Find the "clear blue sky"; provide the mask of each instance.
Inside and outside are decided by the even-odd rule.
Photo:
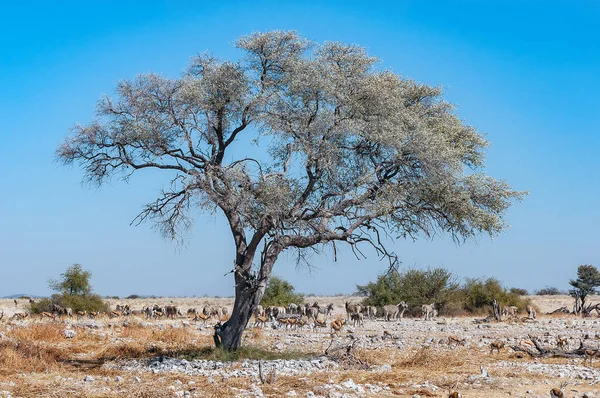
[[[89,123],[97,100],[104,94],[112,94],[116,81],[149,71],[175,77],[183,71],[192,55],[208,50],[224,59],[237,57],[232,41],[255,30],[292,29],[315,41],[335,40],[361,44],[392,70],[425,83],[445,86],[447,99],[458,105],[461,117],[487,135],[492,144],[488,152],[488,174],[508,180],[516,189],[531,191],[525,201],[512,207],[506,216],[512,227],[493,241],[484,236],[458,247],[445,237],[414,243],[400,240],[393,245],[407,267],[443,266],[462,277],[496,276],[506,285],[534,289],[548,285],[565,289],[578,264],[590,263],[600,267],[600,156],[600,33],[598,26],[600,3],[592,1],[392,1],[369,5],[356,1],[298,2],[156,2],[150,1],[128,2],[11,2],[4,4],[0,18],[0,264],[0,296],[16,293],[48,294],[47,281],[76,261],[92,271],[95,290],[104,295],[152,294],[161,295],[232,295],[232,275],[224,276],[233,262],[231,239],[220,216],[200,216],[184,247],[163,240],[149,225],[128,226],[143,204],[152,200],[164,182],[154,173],[140,175],[127,184],[117,180],[100,190],[83,188],[79,169],[59,166],[54,159],[55,149],[75,122]],[[336,262],[328,255],[312,257],[315,271],[297,270],[292,260],[283,256],[274,273],[293,281],[300,291],[318,293],[353,292],[354,286],[372,279],[386,267],[374,257],[359,261],[345,251]]]

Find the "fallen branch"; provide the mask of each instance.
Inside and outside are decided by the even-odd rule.
[[[529,337],[535,346],[535,350],[531,348],[525,347],[518,345],[510,346],[515,351],[520,352],[524,352],[534,358],[585,358],[586,356],[585,350],[595,350],[598,348],[586,346],[584,346],[582,341],[577,349],[569,351],[558,349],[552,349],[543,347],[537,339],[530,335]]]

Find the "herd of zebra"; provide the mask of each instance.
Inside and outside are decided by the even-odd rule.
[[[312,321],[314,327],[326,327],[328,319],[332,315],[334,308],[333,304],[322,305],[317,302],[300,305],[292,303],[286,307],[282,306],[274,306],[264,307],[259,305],[254,312],[254,327],[261,327],[270,321],[275,326],[290,328],[301,328]],[[381,318],[386,321],[392,321],[398,319],[402,319],[408,307],[407,303],[403,301],[395,305],[387,305],[379,307],[346,302],[345,307],[346,316],[345,320],[339,319],[331,323],[332,329],[337,329],[347,323],[352,322],[354,326],[362,326],[365,318],[372,320],[377,318]],[[422,305],[422,314],[426,321],[438,315],[434,304]]]
[[[206,304],[199,308],[189,308],[184,315],[179,308],[173,305],[167,305],[163,307],[156,305],[146,306],[139,310],[132,310],[129,305],[117,304],[114,310],[103,312],[95,312],[77,311],[54,304],[49,312],[40,312],[41,319],[47,318],[51,319],[76,317],[80,319],[85,317],[93,319],[104,316],[111,318],[126,316],[137,316],[149,319],[175,319],[181,317],[186,317],[196,321],[207,321],[213,318],[220,321],[229,314],[228,308]],[[273,326],[292,328],[302,327],[312,322],[313,327],[325,327],[334,310],[334,306],[331,302],[325,306],[315,302],[302,305],[292,303],[286,306],[266,306],[258,305],[253,314],[255,327],[262,327],[268,322],[272,322]],[[365,305],[358,303],[345,302],[346,317],[342,324],[353,322],[354,326],[362,326],[365,318],[372,320],[379,318],[387,321],[391,321],[403,318],[409,306],[403,301],[395,305],[387,305],[380,307]],[[427,320],[437,316],[437,311],[434,304],[421,306],[422,317]],[[28,317],[29,313],[15,313],[12,318],[22,320]]]

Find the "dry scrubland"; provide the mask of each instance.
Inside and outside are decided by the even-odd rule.
[[[276,368],[276,381],[262,384],[257,375],[257,362],[246,360],[224,364],[213,349],[211,325],[185,319],[148,321],[142,318],[90,319],[54,321],[28,318],[24,321],[11,320],[12,313],[25,310],[25,300],[16,309],[12,300],[0,300],[5,317],[0,321],[0,397],[165,397],[182,396],[199,397],[270,396],[377,397],[396,396],[447,397],[449,388],[454,387],[466,397],[548,397],[550,389],[565,381],[571,382],[565,389],[565,397],[582,397],[586,392],[600,398],[600,364],[583,366],[581,359],[534,359],[521,357],[509,349],[489,355],[489,343],[499,339],[511,345],[534,334],[545,346],[553,346],[558,333],[568,337],[568,345],[574,349],[587,333],[590,345],[597,347],[600,323],[594,318],[583,319],[571,316],[545,316],[540,314],[564,305],[571,307],[571,299],[566,296],[533,297],[533,302],[540,309],[537,321],[532,323],[508,322],[479,325],[473,323],[473,318],[440,318],[430,321],[411,318],[393,322],[367,321],[361,327],[346,326],[334,339],[334,346],[355,343],[354,358],[336,361],[322,357],[332,340],[329,328],[296,330],[251,328],[245,333],[246,356],[257,355],[264,358],[263,367],[267,376]],[[232,299],[174,299],[148,300],[110,300],[113,307],[118,303],[129,303],[134,310],[155,302],[160,305],[175,304],[184,312],[189,308],[208,304],[231,306]],[[322,303],[334,302],[336,316],[343,315],[343,304],[348,297],[310,297]],[[451,349],[446,342],[450,334],[466,339],[466,345]],[[189,361],[151,360],[162,356],[166,358],[184,358]],[[289,361],[272,361],[267,351]],[[65,329],[76,331],[76,335],[68,340],[65,336]],[[489,377],[480,377],[480,364],[489,373]],[[385,329],[393,337],[382,340]],[[205,358],[194,363],[194,358]]]

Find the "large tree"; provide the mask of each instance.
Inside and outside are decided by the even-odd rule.
[[[164,173],[171,185],[153,202],[146,205],[136,219],[155,221],[164,235],[175,240],[190,224],[195,211],[217,209],[226,217],[235,245],[234,267],[235,303],[230,319],[216,330],[215,342],[228,350],[239,348],[242,334],[255,307],[259,304],[278,256],[286,250],[318,250],[341,241],[358,251],[361,243],[371,245],[381,256],[395,257],[385,246],[387,234],[404,238],[446,232],[458,240],[483,232],[494,235],[506,227],[502,216],[513,200],[522,197],[505,182],[488,177],[482,172],[486,140],[457,116],[452,105],[443,99],[441,88],[424,85],[376,67],[377,61],[358,46],[334,42],[314,44],[289,31],[275,31],[244,36],[236,42],[244,55],[238,62],[222,61],[208,54],[196,57],[183,77],[172,79],[149,73],[118,84],[116,98],[103,98],[97,108],[97,119],[88,125],[77,125],[58,150],[58,158],[67,164],[76,163],[82,167],[86,181],[101,185],[117,173],[127,178],[134,172],[153,169]],[[249,144],[256,145],[255,156],[246,156]]]

